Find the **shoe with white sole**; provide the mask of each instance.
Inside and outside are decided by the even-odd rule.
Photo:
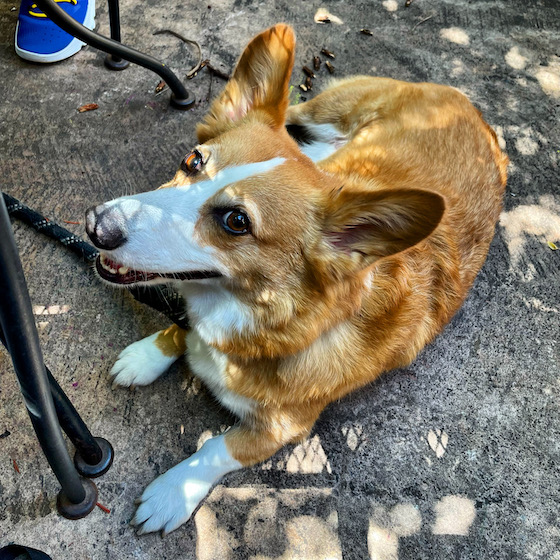
[[[22,0],[15,35],[15,51],[22,58],[34,62],[47,63],[60,61],[70,57],[75,54],[83,47],[85,43],[62,30],[41,11],[33,0]],[[95,7],[95,0],[55,0],[64,11],[78,22],[90,29],[94,29]]]

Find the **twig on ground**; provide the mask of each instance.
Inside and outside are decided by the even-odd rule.
[[[103,511],[108,514],[111,513],[111,510],[105,506],[97,502],[96,505],[98,507]]]
[[[163,29],[154,32],[153,35],[165,34],[166,33],[171,34],[185,43],[190,44],[196,47],[198,54],[198,60],[196,64],[187,72],[186,77],[187,79],[195,75],[200,69],[203,61],[202,56],[202,51],[199,43],[193,40],[188,39],[182,35],[172,30],[168,29]]]
[[[216,76],[227,81],[228,80],[230,79],[230,75],[225,73],[211,65],[209,61],[206,61],[206,66],[209,71]]]
[[[423,19],[418,22],[411,28],[411,32],[412,32],[420,25],[429,20],[433,18],[433,15],[431,15]]]

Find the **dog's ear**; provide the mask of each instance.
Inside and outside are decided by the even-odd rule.
[[[288,105],[289,83],[294,61],[295,47],[295,35],[291,27],[284,24],[279,24],[255,36],[246,47],[237,64],[230,80],[222,93],[213,103],[209,112],[202,123],[197,126],[198,139],[202,143],[227,129],[250,113],[254,114],[258,119],[276,128],[283,126]]]
[[[381,258],[401,252],[415,245],[430,235],[440,222],[445,209],[444,198],[434,192],[414,189],[399,189],[357,193],[341,190],[332,194],[329,202],[323,231],[326,242],[333,248],[335,253],[351,270],[362,269]]]

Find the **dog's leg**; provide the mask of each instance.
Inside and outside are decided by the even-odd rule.
[[[299,411],[294,414],[280,413],[274,419],[268,415],[257,422],[243,423],[223,434],[206,441],[200,450],[156,479],[147,487],[138,501],[140,504],[131,524],[139,527],[140,534],[162,530],[164,534],[171,532],[189,519],[199,504],[206,496],[210,490],[225,474],[266,460],[287,443],[307,436],[318,414],[317,409],[311,413]]]
[[[166,371],[177,359],[183,355],[186,349],[186,344],[185,340],[187,332],[176,325],[172,326],[134,343],[125,348],[120,354],[110,373],[113,378],[114,384],[123,386],[146,385],[152,382]]]

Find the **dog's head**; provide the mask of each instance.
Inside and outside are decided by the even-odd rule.
[[[96,268],[103,279],[117,285],[175,280],[207,284],[218,283],[253,306],[278,307],[282,321],[288,321],[313,294],[328,292],[329,285],[342,283],[359,275],[376,260],[408,248],[430,234],[440,220],[443,206],[439,196],[418,190],[364,191],[346,188],[342,178],[322,172],[301,150],[284,128],[296,38],[291,28],[280,24],[258,35],[247,46],[222,94],[214,101],[208,114],[197,129],[199,142],[185,158],[173,179],[155,191],[120,198],[87,210],[87,233],[102,253]]]

